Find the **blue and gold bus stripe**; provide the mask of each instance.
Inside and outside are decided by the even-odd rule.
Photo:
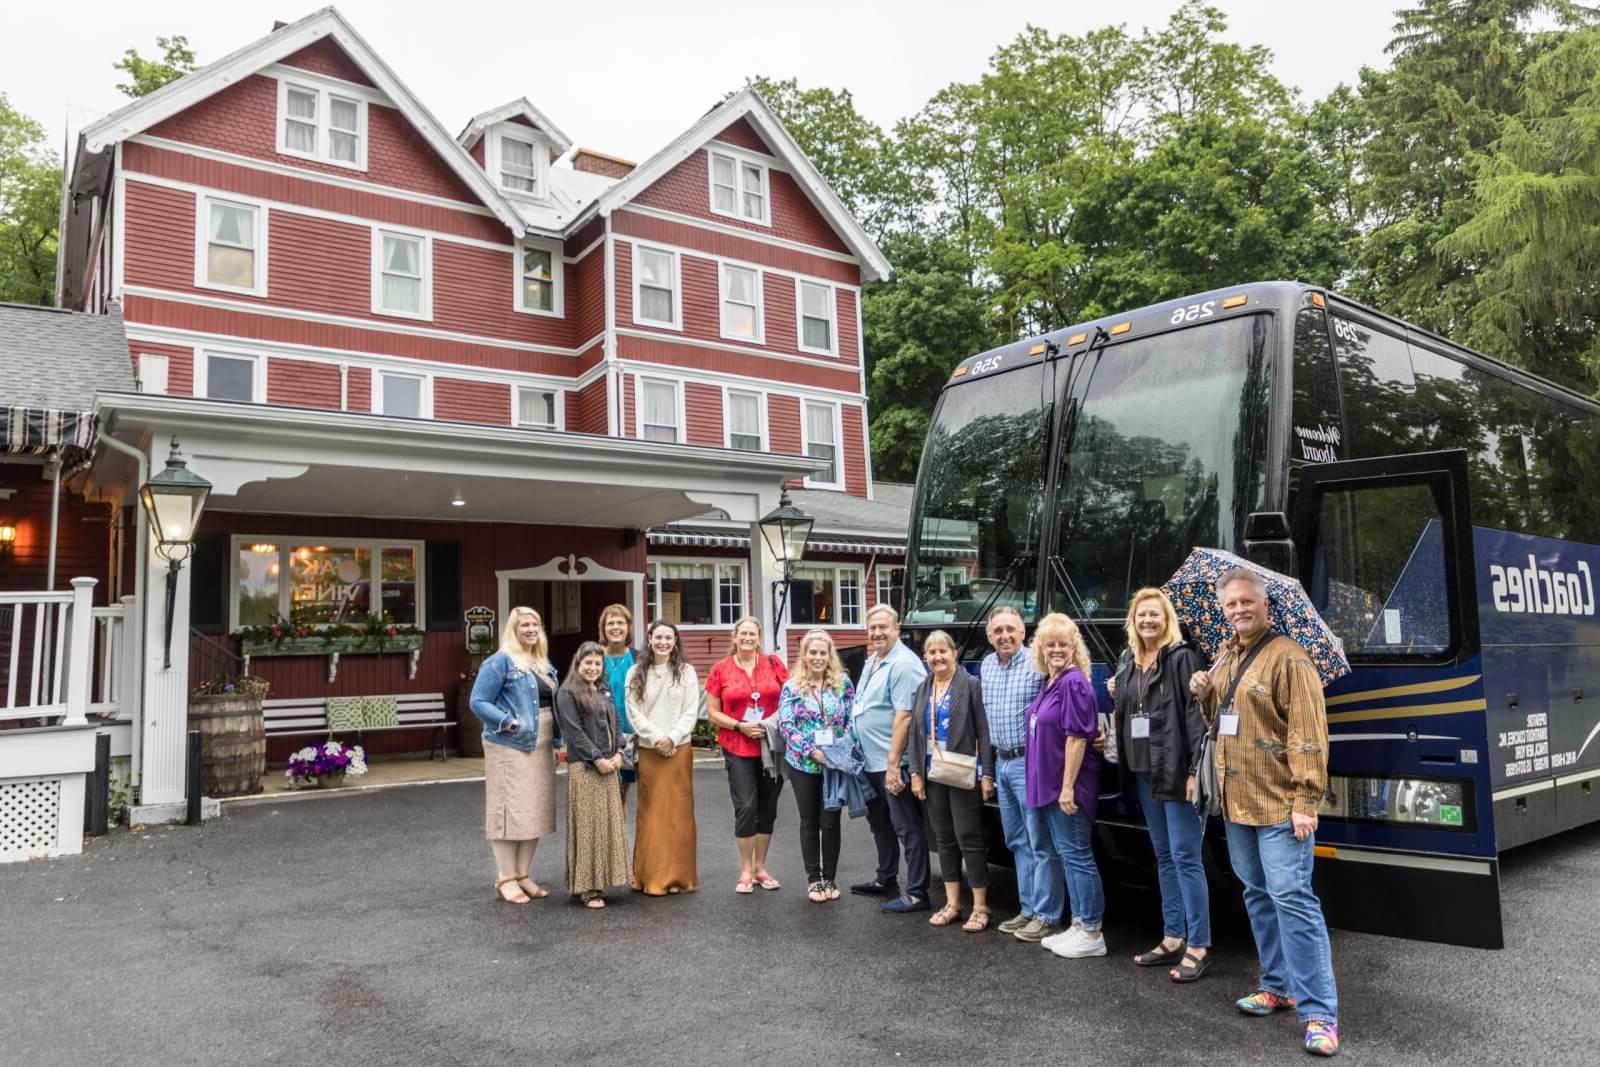
[[[1479,680],[1481,675],[1476,674],[1467,676],[1343,694],[1327,698],[1325,702],[1327,708],[1394,697],[1419,695],[1443,692],[1465,687]]]
[[[1486,710],[1486,699],[1479,699],[1366,710],[1360,710],[1327,714],[1327,720],[1330,725],[1404,718],[1417,718]]]

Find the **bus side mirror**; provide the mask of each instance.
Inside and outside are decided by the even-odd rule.
[[[1243,551],[1244,557],[1251,562],[1293,578],[1298,578],[1296,554],[1287,517],[1283,512],[1255,512],[1248,515],[1245,525]]]

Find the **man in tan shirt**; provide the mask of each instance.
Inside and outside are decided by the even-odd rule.
[[[1209,720],[1217,724],[1217,769],[1231,863],[1241,882],[1262,968],[1260,990],[1235,1002],[1242,1013],[1265,1016],[1294,1007],[1303,1025],[1306,1051],[1328,1057],[1338,1053],[1337,994],[1326,922],[1312,884],[1314,836],[1318,823],[1318,808],[1327,785],[1327,723],[1321,681],[1308,655],[1297,643],[1270,631],[1266,584],[1255,572],[1240,567],[1224,575],[1215,588],[1234,633],[1210,672],[1196,672],[1190,688],[1205,703]]]

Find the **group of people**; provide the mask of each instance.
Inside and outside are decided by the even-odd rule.
[[[1215,743],[1215,780],[1232,865],[1241,882],[1262,969],[1260,988],[1235,1002],[1249,1016],[1297,1010],[1306,1051],[1326,1057],[1338,1052],[1337,999],[1328,934],[1311,880],[1317,812],[1327,781],[1327,730],[1320,678],[1300,645],[1269,630],[1265,583],[1242,568],[1223,576],[1215,590],[1235,633],[1212,665],[1182,633],[1170,598],[1154,587],[1134,594],[1126,621],[1128,648],[1106,685],[1112,700],[1111,735],[1102,728],[1089,655],[1078,625],[1061,613],[1041,618],[1029,646],[1020,614],[1002,606],[987,619],[988,652],[975,675],[960,666],[958,645],[944,630],[926,635],[921,658],[900,640],[898,615],[882,603],[867,612],[868,658],[853,686],[827,630],[805,633],[792,671],[766,649],[757,619],[738,620],[728,656],[712,667],[705,684],[706,712],[723,749],[740,861],[737,894],[781,888],[766,864],[785,780],[793,787],[810,902],[837,901],[842,812],[866,817],[877,850],[874,877],[848,887],[896,914],[930,911],[928,923],[979,934],[992,924],[983,805],[995,797],[1015,865],[1021,909],[997,930],[1070,959],[1105,956],[1105,895],[1092,844],[1098,797],[1120,787],[1139,799],[1156,857],[1163,924],[1161,941],[1131,958],[1139,967],[1165,967],[1173,983],[1199,982],[1212,968],[1208,888],[1201,855],[1206,816],[1196,802],[1206,742]],[[600,616],[600,641],[581,645],[566,681],[557,683],[536,611],[512,609],[500,653],[484,662],[472,692],[472,708],[484,725],[487,821],[499,898],[517,905],[547,894],[529,875],[537,838],[555,830],[555,725],[568,748],[567,886],[589,908],[605,907],[605,891],[624,885],[653,896],[698,888],[690,738],[699,714],[699,681],[671,622],[652,621],[643,652],[628,647],[633,622],[626,607],[612,604]],[[628,858],[624,799],[636,777],[639,795],[632,861]],[[933,910],[927,826],[931,826],[945,900]],[[971,890],[971,909],[962,917],[962,881]]]

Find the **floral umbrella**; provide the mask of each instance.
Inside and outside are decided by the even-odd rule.
[[[1350,672],[1350,667],[1338,638],[1315,608],[1299,581],[1219,549],[1196,547],[1163,587],[1174,603],[1179,620],[1187,626],[1210,659],[1214,660],[1223,644],[1234,632],[1222,609],[1214,587],[1217,580],[1233,569],[1242,568],[1260,575],[1267,583],[1269,623],[1276,632],[1292,638],[1306,650],[1316,667],[1324,685]]]

